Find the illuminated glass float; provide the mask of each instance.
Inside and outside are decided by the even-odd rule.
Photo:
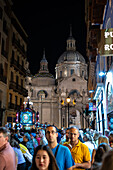
[[[16,118],[16,123],[23,126],[23,128],[27,129],[27,130],[32,128],[34,124],[35,127],[35,125],[38,121],[38,117],[36,112],[32,109],[29,107],[29,103],[28,101],[27,107],[25,109],[21,110],[18,112],[17,111]]]

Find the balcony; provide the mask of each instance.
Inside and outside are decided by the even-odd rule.
[[[25,97],[29,96],[28,95],[28,91],[24,88],[21,86],[16,84],[15,82],[11,81],[10,82],[9,88],[15,90],[13,91],[17,92]]]
[[[20,54],[21,52],[23,56],[26,57],[27,55],[27,54],[24,48],[20,43],[17,39],[16,41],[16,37],[15,39],[13,36],[12,43],[20,52]]]
[[[16,60],[12,59],[11,60],[11,64],[18,72],[19,70],[19,73],[25,76],[26,76],[26,69],[25,71],[24,67],[21,67],[23,66],[19,64]]]
[[[20,106],[16,104],[10,103],[8,103],[8,109],[12,109],[18,111],[16,110],[20,110]]]

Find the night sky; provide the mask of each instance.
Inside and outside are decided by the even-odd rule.
[[[70,24],[72,24],[72,34],[76,41],[77,52],[78,51],[83,55],[86,60],[86,36],[85,15],[85,0],[77,0],[66,2],[64,4],[57,1],[50,2],[42,0],[41,1],[25,0],[13,0],[13,10],[23,27],[28,35],[28,58],[30,70],[32,74],[34,74],[38,73],[40,66],[40,62],[43,56],[43,50],[45,47],[45,55],[48,62],[49,71],[55,76],[55,66],[57,62],[58,59],[63,52],[66,51],[66,41],[69,35],[70,29]]]

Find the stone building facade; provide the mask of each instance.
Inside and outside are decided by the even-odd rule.
[[[28,36],[12,10],[12,6],[13,4],[11,0],[6,0],[8,1],[1,0],[0,3],[0,126],[4,126],[7,122],[11,124],[9,125],[12,126],[16,123],[16,114],[20,107],[23,103],[24,99],[28,94],[27,95],[27,91],[25,88],[25,79],[28,67],[27,54],[27,46]]]
[[[68,127],[68,125],[75,125],[79,127],[80,128],[84,128],[88,126],[87,123],[87,119],[84,113],[84,111],[88,102],[87,89],[87,65],[85,60],[83,56],[77,51],[76,50],[75,40],[72,35],[72,31],[70,27],[70,34],[68,39],[67,40],[67,45],[66,50],[59,58],[55,68],[56,74],[56,78],[53,77],[49,72],[48,67],[48,63],[45,57],[45,53],[44,52],[43,57],[40,63],[40,68],[39,72],[35,76],[26,78],[27,82],[26,87],[31,100],[33,103],[33,108],[34,110],[39,112],[39,121],[40,123],[44,123],[46,122],[50,124],[53,124],[60,128],[63,127]],[[66,98],[69,96],[71,100],[68,106],[66,100]]]

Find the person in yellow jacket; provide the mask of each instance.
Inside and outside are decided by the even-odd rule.
[[[71,127],[70,128],[70,142],[65,143],[64,145],[68,147],[70,150],[73,158],[75,162],[75,165],[73,166],[73,170],[83,170],[91,168],[91,159],[89,150],[87,146],[78,139],[79,137],[79,129],[77,127],[73,126]]]
[[[32,156],[27,148],[28,147],[26,147],[22,144],[20,142],[19,147],[20,145],[20,150],[21,150],[23,154],[30,163],[32,163],[32,160],[33,156]]]

